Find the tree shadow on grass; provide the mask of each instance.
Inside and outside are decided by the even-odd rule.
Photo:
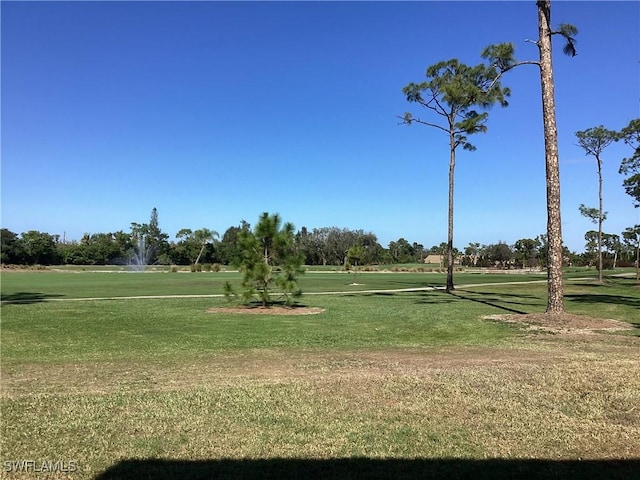
[[[608,304],[616,304],[634,307],[640,309],[640,297],[635,297],[623,295],[593,294],[566,294],[565,299],[576,303],[599,304],[607,303]]]
[[[501,293],[497,294],[489,292],[461,292],[459,289],[449,293],[440,290],[434,291],[424,292],[416,304],[439,304],[452,303],[460,301],[469,301],[493,307],[510,313],[521,314],[531,313],[516,307],[521,306],[529,306],[533,307],[538,305],[537,301],[538,297],[530,295]]]
[[[534,299],[537,297],[525,295],[499,294],[499,295],[486,292],[465,292],[466,296],[457,291],[453,291],[450,295],[461,299],[493,307],[510,313],[519,314],[526,314],[531,312],[524,310],[511,307],[516,306],[535,305],[534,303],[522,301],[526,297]],[[504,297],[516,297],[518,301],[504,299]]]
[[[465,292],[465,296],[458,290],[453,292],[453,295],[464,299],[498,308],[512,313],[516,313],[521,315],[525,315],[537,307],[544,308],[544,304],[540,297],[536,295],[516,294],[511,293],[471,292]]]
[[[56,294],[47,294],[39,292],[18,292],[11,294],[3,294],[0,298],[2,304],[27,304],[43,302],[47,301],[47,299],[54,298],[62,297],[64,295]]]
[[[384,459],[354,458],[317,460],[313,459],[230,459],[193,461],[161,459],[140,459],[122,460],[96,476],[95,480],[146,480],[263,479],[291,480],[296,479],[362,480],[417,479],[458,479],[481,480],[508,479],[566,479],[571,478],[613,480],[637,479],[640,468],[640,460],[583,460],[490,459],[486,460],[460,459]]]
[[[535,306],[540,306],[536,301],[538,297],[531,295],[514,294],[502,293],[496,294],[488,292],[466,292],[463,294],[459,291],[455,291],[451,293],[445,292],[440,285],[433,290],[414,292],[372,292],[347,294],[343,296],[397,297],[401,295],[405,298],[412,296],[416,297],[414,303],[420,305],[435,305],[450,304],[462,301],[469,301],[479,303],[500,309],[510,313],[525,314],[530,312],[509,307],[508,305]],[[517,299],[512,301],[508,298]]]

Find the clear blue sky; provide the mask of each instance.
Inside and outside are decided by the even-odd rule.
[[[1,2],[2,37],[2,226],[18,233],[33,229],[78,239],[85,233],[128,231],[131,222],[147,222],[152,208],[158,208],[160,228],[172,237],[180,228],[225,230],[244,219],[253,224],[262,211],[276,212],[299,228],[334,226],[375,232],[382,246],[401,237],[430,246],[446,240],[448,146],[444,133],[420,125],[402,126],[396,116],[416,109],[407,103],[400,89],[409,82],[422,82],[427,65],[455,57],[469,64],[480,63],[480,51],[490,43],[513,41],[520,60],[537,60],[537,48],[525,39],[537,39],[536,2]],[[598,206],[596,162],[575,145],[575,131],[601,125],[617,130],[640,115],[640,2],[563,2],[552,2],[552,23],[573,23],[579,28],[577,57],[562,56],[559,37],[554,52],[562,189],[563,235],[569,249],[583,251],[585,230],[596,228],[578,213],[579,203]],[[473,137],[477,152],[459,152],[456,170],[455,245],[462,250],[469,242],[492,243],[530,237],[546,232],[546,204],[539,72],[536,66],[521,66],[504,79],[512,91],[509,108],[491,110],[487,133]],[[604,154],[604,207],[609,213],[603,230],[614,234],[640,221],[640,211],[622,189],[619,161],[631,151],[623,144],[614,144]]]

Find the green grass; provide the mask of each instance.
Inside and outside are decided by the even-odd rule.
[[[25,459],[77,461],[79,471],[54,478],[136,479],[141,478],[410,478],[427,473],[427,478],[590,478],[632,478],[638,469],[640,425],[640,359],[637,354],[639,327],[629,335],[585,336],[577,340],[549,334],[534,335],[514,326],[482,320],[482,315],[544,312],[546,284],[524,283],[540,276],[457,274],[458,289],[452,296],[440,290],[385,292],[381,290],[443,286],[445,275],[425,273],[365,273],[354,287],[349,273],[308,273],[302,277],[303,305],[325,309],[318,315],[289,316],[206,313],[208,308],[228,305],[223,297],[125,299],[128,295],[221,294],[224,280],[240,281],[238,273],[172,274],[67,273],[44,271],[2,273],[3,304],[1,310],[2,424],[0,428],[1,461]],[[611,277],[601,284],[577,274],[566,282],[566,307],[569,312],[626,321],[640,327],[640,290],[633,279]],[[31,471],[8,478],[35,478]],[[87,300],[91,297],[123,297],[116,300]]]
[[[64,272],[41,270],[43,271],[21,271],[3,272],[1,286],[2,300],[23,301],[63,298],[102,297],[118,297],[136,295],[209,295],[222,294],[224,281],[240,283],[240,274],[236,272],[204,273],[170,273],[166,272],[148,273],[88,271],[84,272]],[[357,285],[353,285],[353,274],[346,272],[321,272],[309,271],[298,279],[303,292],[338,291],[352,291],[432,287],[441,287],[445,285],[445,273],[400,273],[362,272],[357,275],[356,280]],[[456,285],[471,284],[534,281],[544,281],[544,277],[539,274],[521,274],[515,275],[462,273],[455,274]]]
[[[167,295],[212,294],[223,293],[222,285],[226,280],[239,278],[238,273],[219,273],[215,274],[205,273],[169,273],[115,272],[111,273],[91,271],[85,272],[55,272],[47,271],[25,272],[14,272],[2,273],[2,300],[31,300],[65,298],[100,297],[118,297],[136,295]]]
[[[170,359],[177,356],[195,357],[218,351],[238,349],[380,348],[449,345],[494,345],[506,342],[518,332],[513,327],[482,321],[480,316],[505,313],[532,313],[545,311],[545,283],[460,287],[453,295],[437,290],[398,293],[381,291],[372,293],[352,292],[346,276],[338,274],[309,274],[304,277],[307,294],[300,301],[305,305],[326,309],[322,314],[302,316],[257,316],[206,312],[210,308],[228,305],[224,298],[172,298],[70,301],[46,301],[99,296],[194,294],[220,293],[223,280],[237,274],[178,275],[164,274],[67,274],[55,273],[15,274],[3,275],[3,298],[19,301],[2,305],[2,363],[39,362],[103,361],[117,359]],[[566,286],[566,310],[575,313],[627,321],[640,326],[640,297],[632,279],[611,279],[604,285],[586,281],[573,282]],[[364,275],[358,288],[377,290],[440,286],[443,279],[427,274],[372,274]],[[497,282],[512,279],[486,275],[481,279]],[[474,276],[460,276],[458,282],[469,281],[479,283]],[[316,295],[327,291],[344,291],[337,295]],[[518,275],[515,281],[529,278]]]
[[[208,308],[227,305],[223,299],[179,299],[67,302],[42,302],[25,305],[11,304],[2,306],[2,359],[5,363],[27,361],[43,362],[162,358],[181,356],[197,356],[221,350],[263,348],[369,348],[449,344],[495,344],[511,334],[511,329],[502,325],[482,323],[477,317],[477,309],[470,310],[464,300],[449,304],[446,295],[440,292],[425,294],[309,297],[305,304],[324,308],[325,312],[317,315],[295,316],[256,316],[205,312]],[[425,298],[440,303],[432,308],[424,308]],[[478,311],[489,313],[495,310],[487,306]]]
[[[594,317],[625,321],[640,327],[640,287],[633,278],[622,278],[612,277],[606,279],[602,285],[595,280],[585,279],[578,279],[567,281],[565,285],[565,309],[569,313]],[[546,307],[546,283],[541,283],[522,285],[515,283],[510,285],[471,287],[467,288],[463,286],[455,294],[462,295],[469,301],[497,306],[506,313],[530,313],[543,312]]]

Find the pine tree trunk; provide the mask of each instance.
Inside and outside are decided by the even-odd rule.
[[[598,169],[599,187],[599,209],[598,228],[599,226],[598,235],[598,251],[599,273],[599,282],[602,283],[603,279],[603,273],[602,244],[602,234],[603,212],[602,187],[602,180],[601,161],[598,155],[596,157]]]
[[[552,64],[550,15],[550,0],[538,0],[537,5],[538,13],[540,65],[544,131],[547,197],[547,208],[548,264],[547,268],[548,280],[548,292],[547,313],[555,314],[564,313],[562,258],[562,243],[560,197],[560,181],[554,91],[554,82]]]
[[[636,249],[636,281],[640,283],[640,241],[638,241]]]
[[[454,180],[455,158],[455,140],[452,134],[451,136],[450,143],[450,155],[449,178],[448,211],[448,230],[447,253],[447,257],[448,263],[447,268],[446,291],[450,293],[450,292],[454,291],[453,272],[453,223],[454,201]]]

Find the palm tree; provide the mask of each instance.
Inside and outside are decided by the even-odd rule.
[[[205,249],[207,244],[214,241],[219,238],[219,233],[216,231],[205,228],[197,230],[193,233],[194,238],[200,245],[200,250],[196,259],[194,263],[197,265]]]

